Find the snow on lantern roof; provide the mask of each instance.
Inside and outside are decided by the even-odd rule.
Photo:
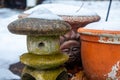
[[[69,5],[63,4],[42,4],[41,6],[46,8],[53,12],[54,13],[58,15],[64,15],[77,16],[92,16],[97,15],[97,14],[87,9],[83,8],[80,6]]]
[[[120,23],[118,22],[97,22],[89,24],[85,27],[84,28],[84,29],[88,29],[101,30],[107,30],[116,31],[120,31]]]
[[[45,8],[41,7],[39,9],[32,12],[28,17],[29,18],[38,18],[43,19],[56,20],[62,20],[62,18],[58,16],[55,14],[54,14],[49,10]]]
[[[96,13],[89,10],[81,7],[79,6],[70,5],[62,4],[41,4],[43,5],[39,5],[36,7],[24,12],[24,13],[29,14],[34,11],[37,10],[38,10],[42,7],[43,7],[49,10],[53,13],[57,15],[63,15],[76,16],[96,16],[97,14]]]

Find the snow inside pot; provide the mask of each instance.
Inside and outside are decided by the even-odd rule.
[[[65,68],[62,66],[68,59],[69,58],[67,54],[64,54],[60,52],[59,36],[64,34],[70,30],[71,28],[69,24],[63,21],[58,17],[55,17],[55,16],[51,18],[49,16],[51,15],[47,14],[46,15],[45,17],[37,15],[37,17],[33,15],[31,15],[26,18],[16,20],[9,24],[8,27],[9,31],[16,34],[20,34],[27,35],[27,41],[28,53],[24,53],[24,54],[20,56],[20,61],[24,64],[27,66],[23,69],[22,78],[22,80],[68,80],[67,72]],[[49,18],[47,19],[42,19],[44,18]]]
[[[99,23],[94,23],[90,24],[83,28],[79,28],[78,31],[79,32],[81,36],[80,35],[81,41],[81,53],[82,61],[84,69],[85,72],[88,79],[89,80],[119,80],[120,78],[120,23],[118,22],[103,22]]]

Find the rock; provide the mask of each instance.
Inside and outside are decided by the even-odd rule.
[[[10,71],[19,76],[21,76],[22,71],[25,65],[20,62],[12,64],[11,64],[9,68]]]

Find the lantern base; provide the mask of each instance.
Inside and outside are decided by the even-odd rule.
[[[25,66],[23,70],[22,77],[21,79],[24,80],[68,80],[68,78],[66,70],[64,67],[61,67],[53,69],[43,70],[39,70]]]

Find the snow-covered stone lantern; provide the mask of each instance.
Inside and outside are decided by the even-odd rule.
[[[65,68],[62,66],[68,59],[69,58],[68,55],[64,54],[63,55],[60,51],[59,36],[64,34],[70,30],[70,25],[67,23],[61,20],[57,20],[51,19],[52,20],[46,19],[42,19],[37,16],[37,19],[35,16],[31,16],[31,14],[29,17],[21,19],[19,19],[9,24],[8,27],[9,31],[16,34],[20,34],[27,35],[27,43],[28,53],[21,55],[20,60],[22,63],[26,65],[24,69],[23,68],[22,76],[22,80],[68,80],[68,76]],[[48,19],[47,15],[46,16]]]

